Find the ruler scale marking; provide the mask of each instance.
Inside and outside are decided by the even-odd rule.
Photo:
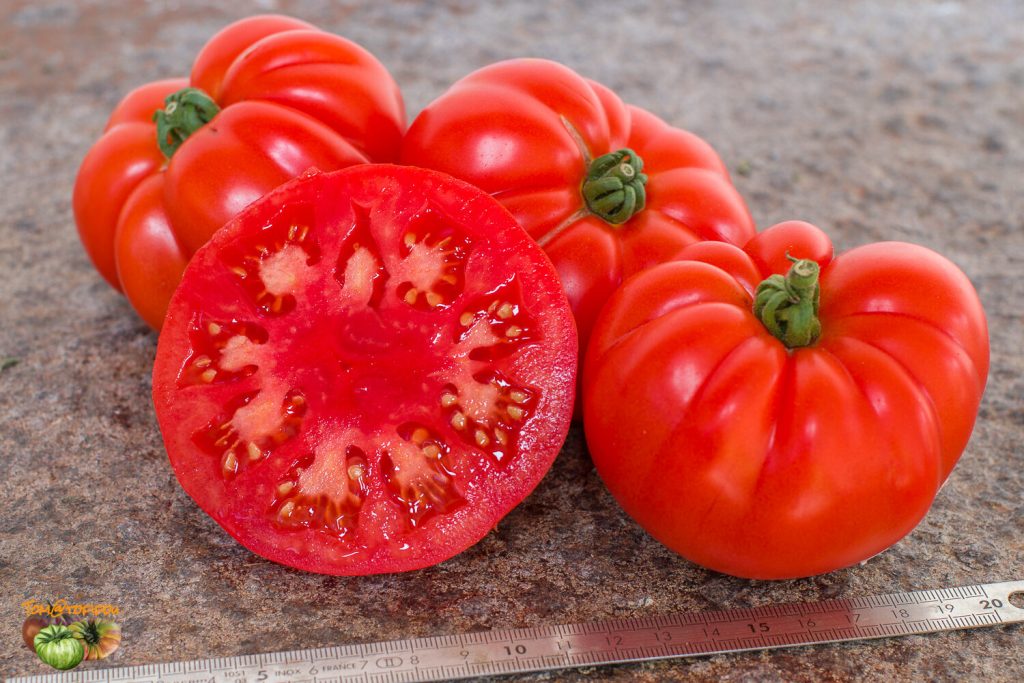
[[[140,683],[183,683],[195,681],[222,683],[349,683],[356,681],[387,683],[416,683],[484,675],[525,673],[579,666],[623,663],[919,634],[1024,622],[1024,609],[1012,603],[1009,596],[1024,594],[1024,580],[802,603],[613,619],[600,622],[506,629],[326,647],[304,650],[72,672],[10,679],[10,683],[62,683],[96,681],[136,681]]]

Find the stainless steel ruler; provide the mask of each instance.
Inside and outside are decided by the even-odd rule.
[[[71,681],[96,682],[102,681],[164,683],[320,683],[352,681],[371,683],[411,683],[543,671],[568,668],[879,638],[992,626],[1024,622],[1024,580],[835,600],[769,605],[755,608],[696,612],[611,620],[592,623],[490,631],[201,660],[93,670],[88,664],[73,672],[9,679],[13,682],[64,683]]]

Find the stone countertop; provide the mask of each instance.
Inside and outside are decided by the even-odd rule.
[[[0,355],[19,361],[0,372],[0,671],[7,676],[48,672],[20,642],[21,601],[34,597],[112,603],[123,609],[124,646],[106,663],[124,665],[456,632],[841,597],[1024,578],[1024,334],[1024,9],[1019,2],[578,2],[495,5],[469,2],[235,2],[228,10],[195,0],[109,3],[62,0],[5,0],[0,14]],[[185,73],[202,42],[233,19],[267,10],[292,14],[364,44],[385,63],[402,86],[411,116],[457,78],[486,63],[518,55],[558,59],[666,119],[706,137],[726,160],[760,227],[788,218],[806,219],[830,231],[839,249],[888,238],[920,243],[953,257],[975,283],[989,315],[993,364],[978,423],[966,452],[923,523],[901,543],[863,565],[800,581],[764,582],[735,579],[692,566],[652,540],[617,508],[590,466],[580,430],[574,429],[554,468],[534,493],[477,546],[436,567],[401,575],[342,578],[306,574],[264,561],[236,544],[179,489],[165,457],[148,394],[156,338],[93,270],[77,241],[69,199],[76,167],[118,99],[137,83]],[[657,681],[1024,680],[1024,629],[1016,626],[875,641],[530,675],[516,680],[624,680]]]

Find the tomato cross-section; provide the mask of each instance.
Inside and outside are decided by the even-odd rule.
[[[411,570],[443,561],[475,543],[534,488],[550,466],[564,440],[572,410],[577,341],[572,315],[553,268],[540,249],[496,201],[473,187],[437,172],[391,166],[365,166],[334,173],[312,173],[271,193],[234,219],[193,259],[173,299],[161,334],[154,373],[154,403],[171,462],[184,489],[237,540],[258,554],[281,563],[322,573],[357,574]]]

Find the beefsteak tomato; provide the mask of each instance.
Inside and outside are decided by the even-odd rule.
[[[82,643],[75,638],[72,631],[65,625],[50,625],[41,629],[34,638],[34,647],[38,657],[45,663],[59,670],[67,670],[75,668],[83,660],[85,653]]]
[[[200,50],[189,79],[169,79],[146,84],[128,94],[115,108],[101,137],[88,152],[79,169],[73,193],[73,211],[81,240],[94,265],[108,282],[126,295],[133,307],[150,326],[159,328],[171,295],[190,256],[234,214],[267,191],[313,166],[327,171],[367,161],[394,161],[405,124],[404,106],[397,86],[383,65],[357,44],[287,16],[265,15],[243,19],[221,30]]]
[[[585,364],[584,420],[587,442],[599,474],[623,508],[660,542],[698,564],[732,575],[765,579],[801,577],[827,572],[865,560],[898,541],[921,520],[964,449],[973,427],[989,368],[987,321],[971,282],[955,265],[930,249],[890,241],[858,247],[834,258],[829,237],[810,224],[788,221],[760,233],[744,248],[709,241],[684,248],[679,261],[663,263],[630,279],[613,295],[597,324]]]
[[[745,203],[731,183],[725,166],[709,144],[690,132],[673,127],[643,109],[623,103],[612,91],[558,63],[539,59],[514,59],[486,66],[466,76],[430,104],[414,119],[402,144],[401,162],[443,171],[470,182],[496,197],[543,247],[555,265],[572,306],[584,352],[594,320],[604,303],[626,276],[667,259],[688,244],[701,240],[721,240],[742,245],[754,235],[754,227]]]
[[[172,301],[160,336],[153,376],[154,400],[168,455],[181,484],[200,506],[247,548],[273,561],[332,575],[409,571],[439,562],[474,544],[535,487],[558,454],[571,420],[578,345],[571,310],[548,258],[496,201],[472,186],[434,171],[386,165],[364,165],[296,180],[266,195],[226,225],[192,260]]]

